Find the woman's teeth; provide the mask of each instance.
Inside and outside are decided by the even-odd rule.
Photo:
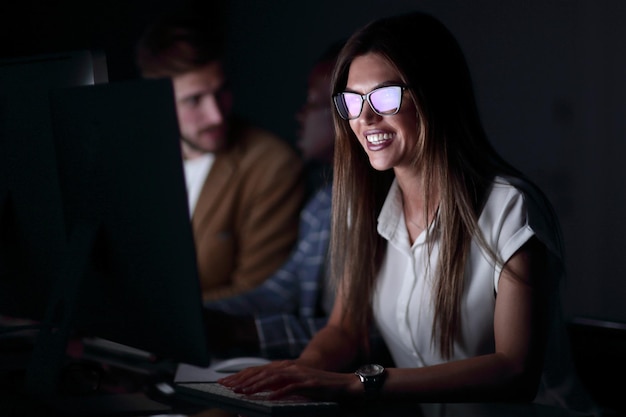
[[[387,140],[391,139],[392,135],[391,133],[380,133],[378,134],[366,135],[366,140],[370,143],[375,144],[379,144]]]

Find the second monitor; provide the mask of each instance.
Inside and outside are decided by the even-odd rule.
[[[90,336],[101,338],[153,353],[158,358],[206,366],[209,362],[195,252],[187,202],[172,86],[170,80],[141,80],[56,90],[51,93],[51,116],[56,156],[56,162],[67,241],[64,275],[56,283],[49,300],[45,324],[37,340],[30,377],[31,389],[41,394],[54,397],[57,387],[52,386],[58,376],[53,372],[38,376],[44,367],[54,370],[54,364],[44,364],[48,357],[55,360],[64,348],[67,337]]]

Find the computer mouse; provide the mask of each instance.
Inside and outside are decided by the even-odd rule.
[[[270,362],[268,359],[259,357],[237,357],[233,358],[222,360],[212,365],[211,368],[213,371],[221,373],[235,373],[250,367],[264,365]]]

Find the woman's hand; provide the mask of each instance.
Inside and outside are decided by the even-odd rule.
[[[267,365],[249,368],[227,377],[220,379],[218,382],[232,389],[236,392],[249,395],[270,390],[269,399],[277,399],[293,395],[297,395],[316,400],[336,400],[343,397],[360,395],[363,389],[357,376],[351,373],[339,373],[325,371],[302,365],[295,361],[288,360],[273,362]]]

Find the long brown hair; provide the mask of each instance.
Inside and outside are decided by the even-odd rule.
[[[340,55],[333,76],[333,95],[345,90],[351,62],[357,57],[369,53],[377,53],[394,65],[406,85],[417,110],[418,153],[414,165],[424,173],[426,207],[431,207],[430,190],[439,190],[439,214],[435,229],[426,236],[431,245],[436,234],[440,243],[440,253],[436,264],[431,266],[434,276],[434,302],[433,343],[437,343],[443,357],[451,357],[455,340],[460,336],[460,302],[464,287],[464,275],[472,237],[485,246],[478,230],[477,220],[488,189],[496,175],[518,176],[522,175],[501,158],[488,141],[478,115],[470,74],[462,51],[451,33],[437,19],[418,12],[376,20],[350,37]],[[393,171],[379,172],[372,168],[366,155],[347,122],[335,115],[336,142],[335,149],[331,254],[331,271],[345,298],[345,317],[349,317],[364,339],[371,322],[371,303],[375,282],[386,248],[386,242],[376,231],[377,218],[394,177]]]

